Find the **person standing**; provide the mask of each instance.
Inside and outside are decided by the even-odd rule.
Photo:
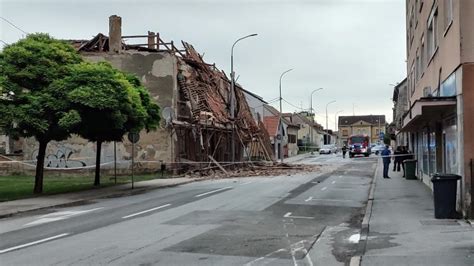
[[[345,144],[342,148],[343,158],[345,158],[347,151],[347,147]]]
[[[388,175],[390,161],[391,159],[391,152],[389,149],[389,145],[386,145],[384,150],[382,151],[381,156],[382,154],[383,166],[383,178],[390,178]]]
[[[400,172],[400,168],[401,162],[403,159],[401,155],[402,155],[402,148],[401,146],[397,146],[396,150],[394,152],[394,162],[393,171],[396,172],[394,171]]]

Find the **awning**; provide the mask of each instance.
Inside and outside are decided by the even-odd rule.
[[[455,96],[451,97],[435,97],[421,98],[415,101],[415,102],[407,113],[403,120],[403,125],[399,132],[417,131],[425,126],[430,122],[439,121],[446,116],[451,113],[456,112],[456,97]]]

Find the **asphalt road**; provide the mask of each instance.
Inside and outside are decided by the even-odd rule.
[[[131,265],[344,265],[356,251],[363,211],[368,197],[369,184],[375,171],[376,158],[341,159],[341,155],[316,155],[297,163],[322,164],[322,172],[296,174],[290,176],[258,177],[202,181],[171,188],[161,189],[134,196],[97,200],[86,205],[55,209],[0,220],[0,265],[100,265],[104,264]]]

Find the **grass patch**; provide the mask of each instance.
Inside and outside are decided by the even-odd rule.
[[[33,194],[34,182],[34,176],[14,175],[10,176],[0,176],[0,202],[26,198],[36,197],[37,195]],[[43,186],[43,195],[49,195],[93,189],[98,188],[93,186],[94,178],[93,176],[63,177],[49,176],[45,176]],[[143,175],[134,176],[134,181],[136,182],[161,178],[161,175],[157,174]],[[106,176],[101,176],[101,187],[106,187],[115,185],[114,177]],[[117,176],[117,185],[131,183],[131,176]]]

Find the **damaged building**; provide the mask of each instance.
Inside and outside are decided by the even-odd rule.
[[[262,124],[255,120],[245,98],[243,90],[239,84],[235,84],[235,120],[231,119],[230,113],[231,91],[231,82],[224,72],[220,70],[213,64],[207,64],[190,43],[181,42],[183,48],[179,48],[172,42],[164,42],[159,33],[149,32],[145,35],[131,36],[122,35],[121,26],[122,22],[120,16],[110,16],[109,21],[109,36],[100,33],[90,40],[75,40],[71,42],[85,60],[93,62],[107,61],[120,70],[134,74],[139,77],[161,109],[163,118],[160,128],[155,131],[140,133],[140,139],[134,148],[136,154],[132,154],[131,144],[125,136],[122,143],[104,143],[102,150],[102,168],[106,170],[112,168],[116,160],[119,169],[129,169],[132,156],[136,162],[135,166],[145,172],[153,172],[164,164],[169,169],[182,170],[209,168],[214,160],[224,166],[233,164],[232,145],[235,145],[235,163],[257,160],[271,161],[273,157],[269,137]],[[74,135],[66,141],[48,143],[45,166],[51,168],[81,168],[95,165],[95,144]],[[22,152],[24,161],[32,161],[36,160],[37,144],[34,139],[24,139]]]

